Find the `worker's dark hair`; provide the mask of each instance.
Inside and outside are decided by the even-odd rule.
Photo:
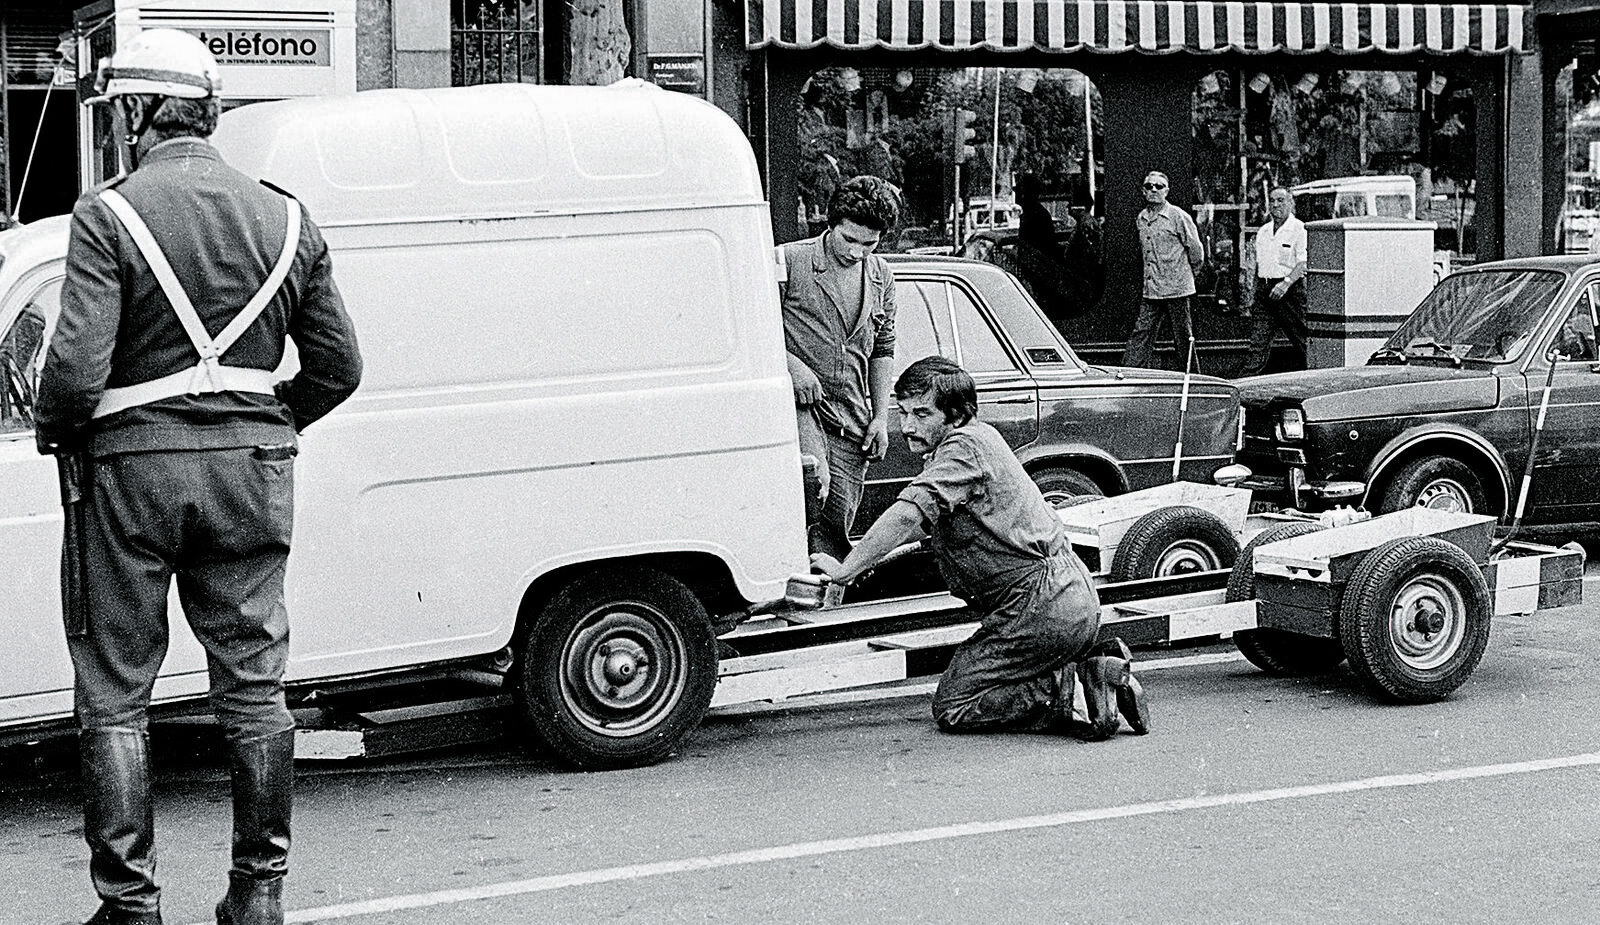
[[[971,421],[977,414],[977,400],[975,383],[970,374],[954,362],[942,356],[932,355],[915,361],[902,372],[894,386],[895,398],[903,400],[923,395],[931,392],[934,406],[944,413],[946,423],[961,426]]]
[[[208,138],[215,131],[220,113],[220,104],[217,98],[190,99],[146,95],[148,104],[159,106],[152,119],[150,127],[166,137],[190,137]]]
[[[897,224],[899,213],[899,194],[892,184],[876,176],[864,175],[851,178],[839,186],[830,200],[828,222],[831,227],[847,220],[881,233],[889,230]]]

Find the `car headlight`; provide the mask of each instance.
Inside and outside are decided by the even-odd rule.
[[[1300,441],[1305,437],[1304,414],[1302,410],[1297,408],[1284,409],[1280,414],[1277,426],[1277,436],[1280,441]]]

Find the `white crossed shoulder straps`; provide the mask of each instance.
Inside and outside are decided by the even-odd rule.
[[[219,359],[258,318],[283,284],[297,251],[301,226],[301,212],[295,199],[283,197],[287,218],[282,251],[262,287],[214,339],[210,336],[159,245],[135,209],[121,194],[110,188],[98,194],[131,235],[199,355],[201,360],[192,368],[135,385],[106,389],[92,416],[98,418],[136,406],[181,395],[231,391],[273,394],[273,372],[249,367],[223,366]]]

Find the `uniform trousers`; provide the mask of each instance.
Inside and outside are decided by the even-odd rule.
[[[174,577],[187,622],[208,655],[211,706],[230,741],[245,741],[281,733],[295,725],[285,705],[283,679],[288,653],[288,621],[284,598],[284,579],[293,521],[293,460],[285,447],[124,453],[94,460],[83,547],[88,583],[88,616],[84,635],[69,635],[68,644],[75,672],[75,706],[81,728],[144,730],[154,681],[168,647],[167,593]]]

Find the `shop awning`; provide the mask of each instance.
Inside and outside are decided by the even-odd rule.
[[[920,49],[1073,52],[1216,53],[1220,52],[1455,53],[1497,54],[1525,51],[1524,6],[1512,4],[1445,4],[1218,2],[1170,0],[746,0],[748,47],[916,50]]]

